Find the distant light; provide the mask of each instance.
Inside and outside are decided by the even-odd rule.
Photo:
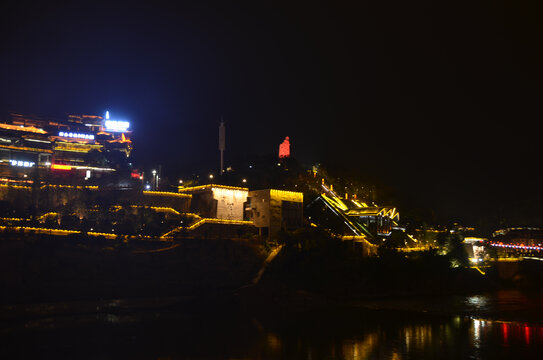
[[[244,183],[248,182],[246,181],[248,180],[244,178],[242,181]]]
[[[183,184],[183,180],[179,180],[179,184]]]
[[[211,179],[215,178],[214,177],[213,174],[210,174],[209,177]]]
[[[156,170],[152,170],[152,174],[155,175],[157,174],[157,171]]]
[[[110,119],[109,112],[110,111],[106,111],[105,117],[107,121],[108,120]]]
[[[145,187],[146,190],[150,190],[151,189],[151,185],[150,184],[146,184]]]

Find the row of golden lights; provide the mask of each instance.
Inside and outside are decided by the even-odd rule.
[[[76,189],[80,190],[84,189],[93,190],[99,190],[99,186],[80,186],[72,185],[50,184],[40,185],[40,189],[51,188],[72,189]],[[185,194],[173,192],[153,191],[143,191],[143,194],[152,196],[153,195],[163,196],[180,197],[190,198],[192,196],[189,194]],[[32,190],[32,186],[20,185],[4,184],[0,184],[0,187],[4,187],[17,189]]]
[[[200,219],[198,221],[188,227],[180,226],[173,229],[158,237],[163,240],[172,239],[173,235],[183,230],[191,231],[207,223],[210,224],[246,225],[253,225],[252,221],[205,218],[201,218],[195,214],[191,214]],[[81,234],[81,230],[76,230],[58,229],[37,227],[25,226],[9,226],[1,225],[0,230],[4,231],[9,229],[18,230],[22,230],[25,232],[30,232],[53,235],[64,235]],[[110,239],[114,239],[119,236],[125,236],[142,239],[155,239],[156,237],[145,235],[130,236],[122,234],[108,233],[90,231],[85,233],[91,236],[103,236]],[[21,221],[26,219],[14,218],[0,218],[0,220],[9,221]],[[51,215],[51,213],[47,213],[46,215]]]
[[[198,186],[184,188],[180,188],[178,192],[150,191],[143,190],[143,195],[156,196],[182,197],[189,198],[193,195],[184,193],[187,192],[195,191],[212,188],[232,190],[250,191],[249,189],[244,187],[239,187],[216,184],[207,184]],[[81,186],[71,185],[49,184],[41,185],[39,189],[51,188],[74,189],[100,190],[98,186]],[[280,196],[295,197],[299,201],[303,201],[303,193],[284,190],[270,189],[271,195]],[[32,186],[5,184],[0,184],[0,187],[6,187],[20,189],[31,190]]]

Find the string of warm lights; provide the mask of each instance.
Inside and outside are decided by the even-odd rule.
[[[299,192],[289,191],[285,190],[281,190],[271,189],[270,192],[270,196],[273,197],[280,198],[283,200],[291,201],[296,202],[303,202],[303,193]]]
[[[526,246],[522,244],[518,245],[505,244],[495,243],[491,242],[490,244],[491,246],[507,248],[516,249],[536,250],[539,251],[543,250],[543,247],[541,246]]]
[[[22,230],[26,233],[31,232],[42,234],[57,235],[62,235],[81,234],[83,233],[79,230],[54,229],[50,228],[31,227],[21,226],[0,226],[0,230],[5,230],[10,229],[18,231]],[[85,233],[90,236],[96,236],[94,237],[102,236],[109,239],[115,239],[119,236],[130,236],[122,234],[109,233],[95,232],[90,231]],[[156,237],[144,235],[138,235],[133,238],[144,239],[155,239]]]
[[[182,230],[191,231],[205,224],[205,223],[216,224],[242,225],[253,225],[253,221],[235,220],[224,219],[206,218],[201,218],[201,219],[187,227],[181,226],[174,229],[162,235],[161,238],[166,238],[170,237],[174,234]]]
[[[205,184],[207,185],[202,185],[190,187],[179,187],[179,192],[189,192],[206,189],[211,188],[218,188],[236,190],[241,190],[248,191],[249,189],[244,187],[240,187],[230,186],[215,184]]]
[[[149,191],[143,191],[143,194],[146,195],[151,195],[166,196],[177,197],[186,198],[190,198],[193,196],[189,194],[176,193],[174,192],[169,192]]]

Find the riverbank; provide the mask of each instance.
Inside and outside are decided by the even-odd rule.
[[[181,241],[149,241],[139,240],[127,242],[115,239],[95,238],[90,239],[80,235],[58,236],[41,234],[0,241],[0,305],[77,301],[91,301],[113,299],[184,296],[201,297],[211,297],[231,292],[240,287],[249,284],[268,254],[261,244],[245,240],[219,239],[185,239]]]
[[[399,253],[387,253],[377,257],[361,257],[345,243],[329,241],[311,248],[285,245],[283,250],[270,265],[257,286],[246,289],[242,296],[263,306],[276,306],[295,309],[348,302],[416,297],[431,297],[474,294],[499,290],[511,285],[500,280],[496,267],[486,267],[485,273],[473,268],[458,267],[454,268],[450,266],[450,259],[430,251],[407,255]]]
[[[0,305],[56,303],[79,301],[104,301],[112,299],[179,298],[195,298],[200,302],[213,301],[238,302],[249,309],[270,308],[298,312],[339,304],[364,303],[371,308],[387,302],[408,305],[415,299],[434,299],[442,297],[474,295],[512,288],[513,283],[500,281],[496,267],[485,268],[485,273],[469,268],[452,268],[447,257],[428,252],[407,256],[397,253],[385,253],[378,257],[363,257],[346,243],[325,238],[305,242],[303,247],[285,243],[273,260],[269,260],[270,249],[263,244],[253,241],[233,239],[185,239],[181,241],[128,241],[100,238],[88,239],[81,235],[51,236],[40,234],[17,239],[0,241],[0,284],[3,290],[0,299]],[[254,285],[254,278],[261,280]]]

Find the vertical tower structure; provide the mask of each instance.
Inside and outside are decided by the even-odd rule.
[[[279,148],[279,158],[286,158],[290,157],[290,143],[288,135],[280,145]]]
[[[221,122],[219,128],[219,141],[220,161],[220,175],[222,175],[224,171],[224,160],[225,140],[225,129],[224,122],[221,118]]]

